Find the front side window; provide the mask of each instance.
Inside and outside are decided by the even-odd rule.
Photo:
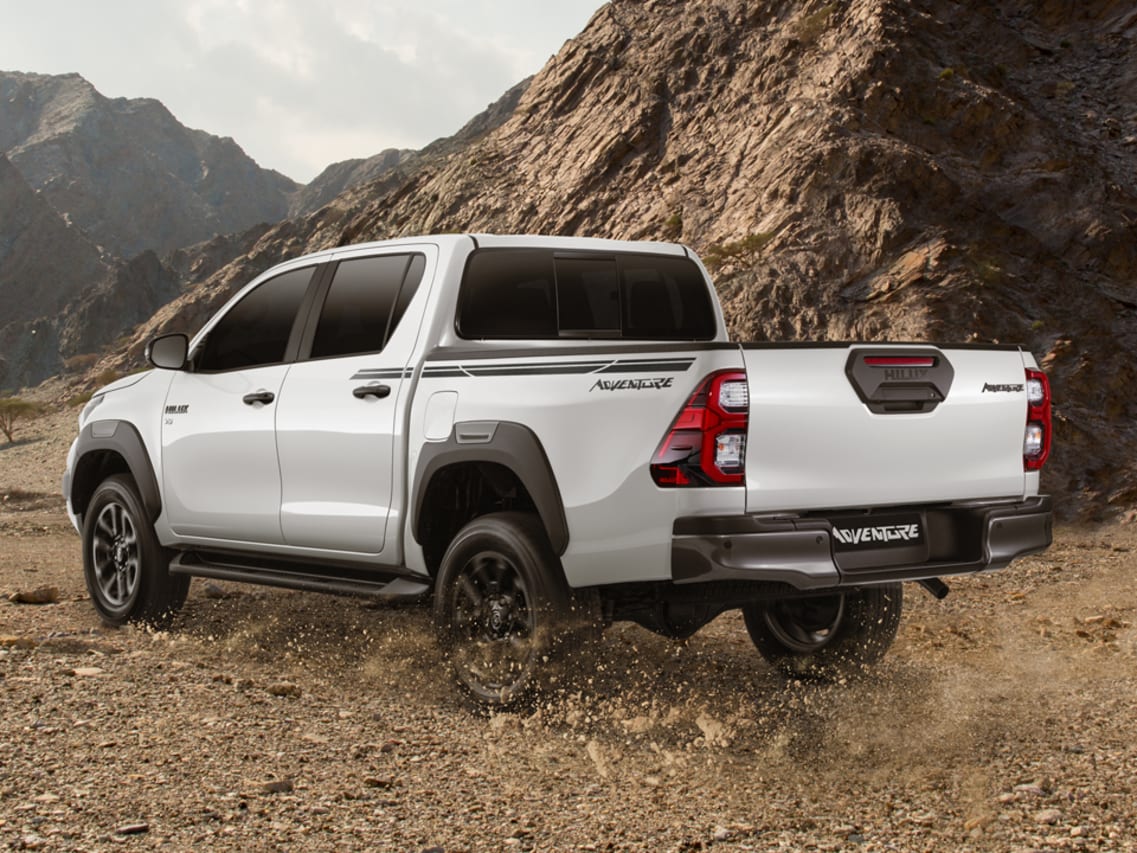
[[[306,293],[314,268],[309,267],[291,271],[264,282],[246,295],[225,314],[208,334],[202,350],[195,360],[196,369],[203,372],[219,372],[279,363],[283,361],[300,306]]]
[[[417,255],[389,255],[345,260],[338,264],[322,308],[310,355],[312,359],[382,351],[417,288],[425,268],[425,256]]]

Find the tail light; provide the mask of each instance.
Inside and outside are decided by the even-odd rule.
[[[1038,370],[1026,369],[1026,385],[1028,405],[1023,451],[1024,470],[1031,471],[1040,470],[1049,456],[1051,445],[1052,422],[1051,415],[1051,399],[1049,383],[1046,374]]]
[[[653,480],[658,486],[669,487],[729,486],[743,484],[749,403],[746,376],[742,371],[719,371],[706,377],[695,390],[673,423],[654,454],[650,468]]]

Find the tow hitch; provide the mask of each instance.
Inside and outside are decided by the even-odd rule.
[[[941,600],[945,598],[949,593],[949,588],[940,578],[927,578],[919,581],[920,585],[936,599]]]

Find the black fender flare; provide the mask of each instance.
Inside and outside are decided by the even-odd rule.
[[[87,424],[81,432],[77,441],[74,473],[71,480],[69,498],[71,505],[78,513],[80,506],[84,512],[86,505],[102,478],[103,468],[99,465],[84,464],[84,459],[97,452],[113,452],[124,460],[138,488],[141,500],[151,522],[157,519],[162,509],[161,495],[157,479],[143,440],[137,429],[128,422],[120,420],[99,420]]]
[[[413,498],[412,530],[416,541],[420,542],[419,535],[424,499],[434,475],[447,466],[457,463],[477,462],[498,464],[513,472],[532,498],[553,550],[557,556],[563,555],[568,546],[569,534],[562,500],[551,465],[538,437],[526,425],[510,422],[464,422],[455,424],[448,438],[441,442],[428,442],[423,445],[417,464],[411,493]]]

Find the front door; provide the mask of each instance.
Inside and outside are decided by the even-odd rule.
[[[162,427],[164,506],[171,528],[178,536],[259,544],[282,544],[279,516],[281,486],[275,439],[275,421],[281,391],[299,336],[298,314],[314,270],[308,267],[281,274],[257,286],[225,312],[194,353],[192,369],[176,373],[172,380],[165,405]]]

